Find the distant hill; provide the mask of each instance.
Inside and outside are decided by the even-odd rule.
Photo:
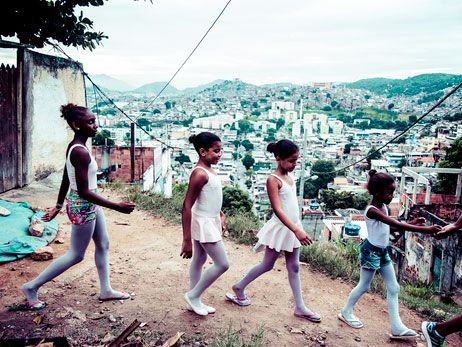
[[[280,83],[276,83],[266,84],[260,85],[260,87],[272,88],[276,87],[280,88],[285,87],[291,88],[293,87],[297,87],[300,85],[288,82],[278,82]]]
[[[403,79],[372,78],[360,80],[356,82],[343,84],[347,87],[367,90],[378,94],[390,96],[402,95],[411,96],[418,94],[422,92],[427,93],[432,93],[448,87],[454,86],[462,82],[462,75],[444,74],[437,73],[433,74],[423,74]]]
[[[161,81],[163,82],[155,82],[147,84],[144,85],[138,88],[133,90],[133,92],[137,93],[150,94],[155,94],[159,93],[162,88],[164,87],[167,82]],[[169,84],[163,92],[162,95],[175,95],[180,93],[180,91],[176,88],[170,84]]]
[[[234,79],[232,80],[225,80],[208,88],[205,89],[204,92],[213,92],[230,93],[234,93],[243,92],[248,90],[252,90],[259,87],[255,85],[244,82],[238,79]]]
[[[123,81],[104,74],[99,74],[95,75],[90,75],[90,77],[93,81],[96,84],[100,87],[101,87],[107,90],[116,91],[129,91],[133,89],[134,87]],[[92,85],[88,86],[86,87],[92,87],[90,86]]]
[[[204,90],[213,86],[221,83],[225,81],[221,79],[218,79],[211,82],[194,87],[184,88],[186,89],[181,90],[181,93],[186,94],[193,94],[198,93]]]

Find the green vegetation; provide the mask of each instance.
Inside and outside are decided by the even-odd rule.
[[[332,212],[336,209],[341,209],[352,208],[360,210],[363,210],[367,205],[371,199],[370,195],[366,192],[362,193],[356,193],[345,191],[337,191],[330,189],[321,189],[320,192],[320,200],[324,205],[324,210],[327,212]]]
[[[104,145],[111,146],[115,143],[113,139],[111,138],[110,137],[110,132],[107,130],[103,130],[99,132],[98,132],[94,138],[92,140],[92,145],[97,145],[95,146]]]
[[[389,97],[400,95],[412,96],[423,92],[426,93],[433,93],[442,89],[456,85],[462,82],[462,75],[456,75],[436,73],[434,74],[423,74],[408,78],[403,80],[397,79],[375,78],[371,79],[365,79],[352,83],[347,83],[346,86],[350,88],[354,88],[368,90],[377,94],[386,95]]]
[[[228,328],[225,332],[219,333],[214,339],[210,345],[213,347],[259,347],[263,345],[264,329],[260,328],[257,332],[252,334],[249,339],[243,338],[241,331],[237,330],[230,324]]]
[[[462,168],[462,137],[458,137],[446,150],[446,154],[443,160],[440,161],[438,165],[439,168]],[[455,174],[438,174],[438,181],[432,190],[437,193],[448,194],[455,194],[457,184],[457,180],[458,176]]]

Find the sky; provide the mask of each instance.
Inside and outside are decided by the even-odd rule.
[[[188,62],[172,83],[177,88],[191,87],[218,79],[238,78],[249,83],[260,84],[282,82],[305,84],[316,81],[345,82],[374,77],[403,78],[423,73],[443,73],[462,74],[462,0],[285,0],[232,0],[225,12]],[[229,0],[155,0],[149,1],[111,0],[101,7],[83,8],[84,14],[94,21],[94,29],[110,36],[94,51],[65,48],[68,54],[83,64],[86,71],[92,74],[106,74],[124,81],[136,87],[146,83],[168,80],[182,63]],[[47,48],[40,51],[50,54],[57,54]]]

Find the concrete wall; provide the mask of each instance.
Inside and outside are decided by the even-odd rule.
[[[23,84],[23,116],[24,132],[23,143],[25,150],[25,160],[26,164],[24,182],[27,184],[33,181],[45,171],[57,171],[63,168],[65,160],[66,144],[71,141],[73,134],[64,119],[60,118],[59,106],[71,102],[79,105],[86,106],[84,77],[81,71],[82,67],[79,63],[72,62],[66,59],[42,54],[28,50],[24,50],[18,53],[18,60],[22,62]]]

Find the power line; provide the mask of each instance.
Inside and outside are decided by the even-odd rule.
[[[380,147],[366,156],[342,168],[333,171],[327,172],[321,172],[311,171],[312,174],[334,174],[345,170],[365,160],[379,152],[397,139],[402,136],[406,133],[441,104],[459,89],[462,87],[462,83],[460,83],[444,96],[434,105],[431,108],[415,121],[411,124],[404,130]]]
[[[140,125],[130,116],[123,110],[117,106],[113,99],[108,96],[90,77],[88,73],[81,68],[82,73],[90,82],[100,95],[107,99],[116,109],[137,126],[152,139],[156,140],[168,148],[173,149],[182,149],[178,147],[172,146],[161,140],[157,138],[151,134]],[[50,44],[63,54],[70,60],[76,62],[73,58],[72,58],[58,45],[54,43],[49,42]]]
[[[172,81],[187,62],[194,53],[216,23],[222,15],[228,6],[230,4],[231,0],[229,0],[218,15],[211,25],[199,41],[191,52],[176,71],[169,80],[154,98],[148,105],[146,108],[150,107],[157,99],[166,88]]]

